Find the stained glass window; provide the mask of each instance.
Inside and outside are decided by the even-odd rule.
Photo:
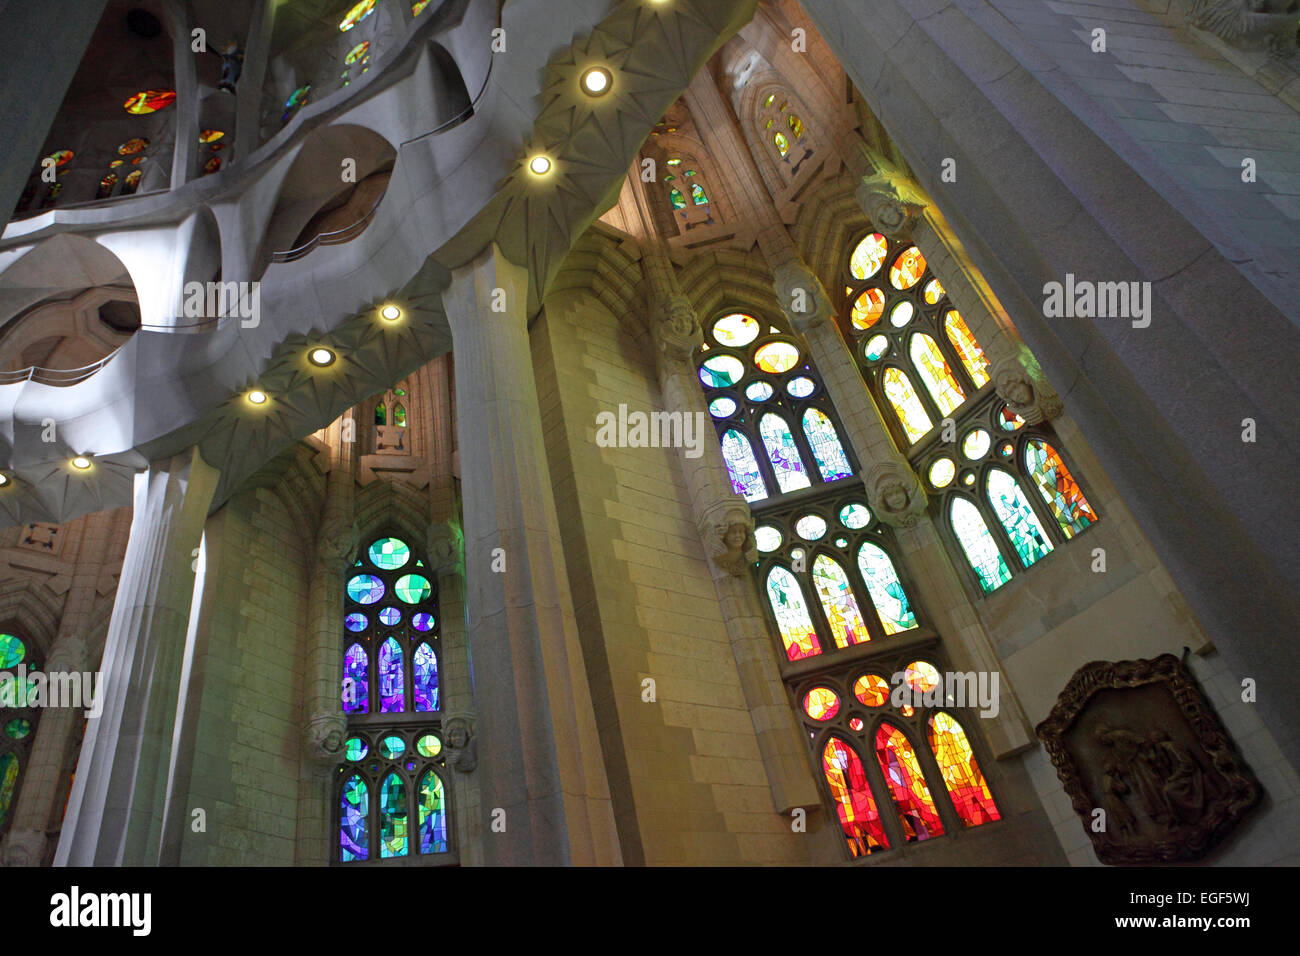
[[[373,13],[376,5],[376,0],[362,0],[349,10],[339,25],[339,31],[348,32]]]
[[[987,484],[987,494],[995,512],[1012,543],[1023,564],[1028,567],[1051,551],[1053,547],[1040,521],[1022,492],[1018,483],[1010,474],[998,467],[988,471]]]
[[[810,408],[804,413],[803,426],[823,481],[833,481],[851,476],[852,470],[834,427],[827,416],[817,408]]]
[[[354,774],[346,780],[342,789],[341,806],[340,838],[341,858],[344,862],[368,859],[369,853],[368,826],[369,812],[369,797],[367,784],[360,775]]]
[[[123,104],[126,111],[131,114],[140,115],[151,114],[168,106],[177,98],[174,90],[148,90],[134,94]]]
[[[928,723],[928,736],[930,745],[957,813],[968,828],[1000,819],[1000,814],[961,724],[945,711],[932,714]]]
[[[904,589],[890,558],[883,548],[872,542],[865,542],[858,552],[858,568],[886,635],[911,629],[917,626],[916,618]]]
[[[965,497],[957,496],[952,499],[950,512],[953,529],[959,543],[985,592],[994,591],[1011,579],[1010,570],[978,509]]]
[[[778,564],[770,570],[767,579],[767,593],[789,660],[797,660],[821,653],[821,646],[813,627],[805,601],[803,591],[798,581],[790,571]]]
[[[412,16],[414,17],[420,15],[432,0],[414,0],[411,6]]]
[[[684,209],[686,205],[685,197],[679,189],[672,187],[669,193],[670,203],[673,209],[677,210]]]
[[[956,310],[949,310],[944,317],[944,329],[968,374],[978,389],[989,381],[989,362],[982,349],[962,318]]]
[[[823,753],[823,769],[851,857],[857,858],[865,856],[876,850],[887,849],[889,845],[861,760],[855,750],[838,737],[832,736],[827,740]]]
[[[311,85],[307,84],[294,90],[290,96],[286,101],[284,110],[282,114],[282,122],[287,124],[296,110],[306,101],[311,89]]]
[[[831,633],[837,646],[841,648],[871,640],[845,570],[834,560],[823,553],[813,561],[812,574]]]
[[[922,380],[942,415],[948,416],[965,401],[965,395],[933,338],[925,333],[916,333],[911,336],[910,356]]]
[[[415,710],[423,712],[438,710],[438,673],[437,658],[429,644],[422,642],[416,650],[413,664],[415,687]]]
[[[1025,466],[1040,494],[1049,507],[1065,537],[1070,539],[1098,519],[1059,454],[1050,444],[1040,440],[1030,440],[1025,443],[1024,460]]]
[[[929,416],[920,401],[906,373],[896,367],[890,366],[884,370],[883,381],[884,394],[892,406],[910,442],[914,443],[930,431],[933,426]]]
[[[0,683],[0,839],[12,823],[24,772],[28,764],[35,729],[42,708],[35,706],[39,687],[35,676],[28,676],[25,688],[18,679],[22,667],[34,675],[41,670],[40,662],[29,643],[13,633],[0,633],[0,671],[6,675]]]
[[[419,812],[418,823],[420,838],[419,852],[423,854],[444,853],[448,848],[447,826],[443,782],[435,770],[429,769],[420,780],[418,795]]]
[[[782,158],[786,157],[789,151],[789,144],[787,139],[784,134],[778,131],[773,136],[773,141],[776,146],[779,153]]]
[[[907,842],[918,842],[942,834],[944,830],[910,740],[900,729],[885,722],[877,731],[875,745],[877,758],[899,815]]]
[[[762,500],[767,497],[765,484],[748,438],[732,428],[722,435],[722,453],[732,482],[733,490],[750,501]]]
[[[379,647],[379,691],[382,713],[401,713],[405,708],[405,686],[402,649],[395,639],[390,637]]]
[[[696,205],[707,205],[709,200],[702,186],[698,183],[691,184],[691,192],[692,202]]]
[[[780,489],[782,493],[809,487],[810,483],[801,456],[788,426],[782,417],[774,413],[767,413],[760,421],[760,433]]]

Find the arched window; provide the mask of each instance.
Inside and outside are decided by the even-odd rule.
[[[697,354],[698,372],[719,434],[724,459],[735,491],[752,503],[851,478],[856,469],[841,438],[834,410],[816,371],[798,339],[784,330],[786,325],[743,313],[731,313],[718,318],[709,326],[705,343]]]
[[[873,232],[854,244],[843,274],[846,303],[840,326],[890,430],[929,486],[933,506],[955,556],[960,556],[982,594],[992,592],[1095,522],[1097,517],[1045,426],[1028,427],[1000,401],[992,388],[989,359],[917,247]]]
[[[967,694],[966,682],[948,684],[931,660],[902,657],[894,657],[887,667],[859,661],[801,680],[792,688],[802,721],[821,766],[825,793],[838,818],[849,857],[854,859],[897,846],[943,837],[948,832],[999,821],[1000,813],[969,740],[953,708],[981,706],[979,700],[957,701],[955,696]]]
[[[774,157],[790,179],[797,175],[806,160],[815,153],[799,107],[784,90],[772,90],[764,96],[756,118],[759,137],[774,153]]]
[[[377,399],[374,409],[374,452],[381,454],[411,454],[409,437],[406,430],[408,425],[406,406],[409,401],[406,383],[404,382],[387,390]]]
[[[345,576],[344,639],[342,706],[349,719],[345,759],[338,772],[337,862],[350,863],[425,856],[436,863],[449,860],[447,783],[442,741],[439,673],[440,647],[438,611],[432,573],[403,539],[386,535],[372,541]]]
[[[688,154],[671,154],[665,161],[665,167],[660,179],[666,189],[666,194],[675,219],[683,232],[702,225],[713,225],[718,219],[702,162]]]
[[[11,824],[41,709],[36,698],[37,684],[30,675],[25,686],[19,685],[20,665],[30,674],[41,669],[32,644],[16,634],[0,632],[0,673],[5,674],[0,680],[0,837],[6,832]]]

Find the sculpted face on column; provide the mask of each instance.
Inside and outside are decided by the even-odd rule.
[[[351,561],[359,546],[359,529],[355,522],[329,521],[327,518],[318,531],[315,551],[317,562],[322,565],[322,571],[341,573]]]
[[[900,459],[878,462],[868,472],[865,480],[869,505],[881,520],[895,527],[913,527],[925,511],[927,502],[926,496],[919,480],[908,464]]]
[[[909,241],[914,223],[924,211],[927,204],[918,187],[903,173],[877,158],[874,162],[878,171],[860,180],[855,195],[856,201],[878,231],[892,240]]]
[[[331,766],[342,760],[344,743],[346,738],[346,719],[340,714],[319,714],[312,717],[304,729],[303,738],[304,754],[311,763],[323,766]]]
[[[436,573],[454,573],[462,568],[464,551],[463,533],[460,526],[450,521],[430,524],[427,535],[427,549],[432,568]]]
[[[702,341],[702,332],[690,300],[684,294],[676,293],[664,297],[659,301],[651,316],[651,334],[657,350],[664,359],[675,361],[686,361]]]
[[[993,379],[996,392],[1007,404],[1010,410],[1030,424],[1034,424],[1057,417],[1063,409],[1059,398],[1046,382],[1036,380],[1020,362],[1014,359],[999,361],[993,369]]]
[[[740,576],[757,558],[757,553],[753,519],[748,506],[741,497],[734,495],[717,501],[706,509],[700,520],[700,532],[710,558],[719,568],[734,576]]]

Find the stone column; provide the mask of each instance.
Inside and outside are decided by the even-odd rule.
[[[157,863],[181,671],[194,583],[193,561],[219,475],[194,449],[153,465],[136,475],[132,524],[105,646],[100,682],[101,715],[90,720],[55,859],[56,865],[144,865]]]
[[[197,163],[199,124],[199,98],[196,57],[204,54],[193,52],[191,31],[193,27],[186,4],[164,4],[164,13],[172,40],[176,99],[174,105],[174,132],[175,136],[170,183],[172,189],[178,188],[195,176]],[[208,42],[214,42],[210,36]]]
[[[473,637],[484,836],[484,862],[493,865],[617,864],[621,857],[563,556],[546,457],[527,327],[528,272],[506,260],[494,243],[470,263],[455,270],[443,300],[453,334],[459,434],[474,437],[462,446],[468,631]]]
[[[271,0],[254,0],[249,21],[249,35],[243,39],[244,56],[240,77],[236,84],[236,121],[233,162],[246,161],[260,144],[260,129],[262,97],[270,53],[276,6]]]

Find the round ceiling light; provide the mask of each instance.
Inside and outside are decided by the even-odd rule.
[[[394,321],[400,318],[402,314],[401,309],[394,305],[387,305],[381,309],[380,313],[382,318],[388,321]]]
[[[529,167],[532,172],[537,175],[543,175],[550,171],[552,164],[550,159],[543,155],[537,155],[532,158],[529,163]]]
[[[71,459],[71,465],[78,470],[88,470],[91,466],[91,461],[89,457],[81,455],[78,455]]]
[[[325,367],[331,365],[335,361],[336,357],[335,353],[330,349],[322,347],[312,349],[309,353],[308,359],[311,364],[320,367]]]
[[[0,487],[6,486],[11,482],[8,476],[1,472],[0,473]]]
[[[582,74],[581,83],[583,89],[588,95],[599,96],[607,92],[612,84],[612,75],[608,70],[602,67],[591,67]]]
[[[258,405],[263,405],[268,401],[268,397],[266,393],[260,390],[252,390],[247,395],[247,399],[251,404]]]

